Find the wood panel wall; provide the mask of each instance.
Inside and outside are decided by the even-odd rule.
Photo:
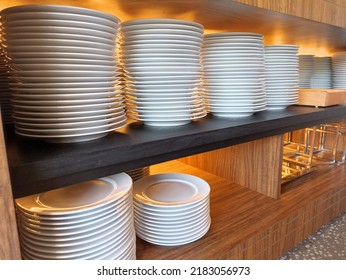
[[[281,191],[281,179],[283,143],[283,135],[279,135],[258,140],[199,154],[180,159],[183,162],[221,177],[240,185],[244,186],[273,198],[279,198]]]
[[[12,196],[12,192],[8,168],[7,161],[6,151],[5,146],[2,123],[1,114],[0,115],[0,259],[21,259],[19,244],[17,229],[15,212],[14,207],[14,201]]]
[[[233,1],[245,4],[278,12],[299,17],[329,24],[341,27],[346,28],[346,1],[342,0],[235,0]]]

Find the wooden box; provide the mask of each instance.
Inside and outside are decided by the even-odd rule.
[[[345,103],[346,99],[346,89],[299,89],[299,96],[298,105],[312,106],[321,107],[333,106],[334,105],[341,104]]]

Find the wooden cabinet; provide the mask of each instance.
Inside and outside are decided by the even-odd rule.
[[[148,165],[154,165],[153,172],[173,170],[197,174],[209,181],[213,188],[212,213],[215,224],[206,237],[188,246],[177,248],[165,248],[154,246],[138,240],[138,259],[163,258],[274,258],[298,242],[304,237],[345,209],[345,171],[343,167],[334,168],[330,173],[314,174],[290,185],[287,192],[282,191],[280,181],[281,169],[282,133],[346,117],[346,106],[338,106],[322,109],[292,106],[284,111],[261,112],[247,118],[230,120],[216,118],[212,116],[190,124],[172,129],[159,129],[149,128],[137,123],[131,123],[125,128],[96,141],[78,144],[50,144],[17,137],[10,128],[5,130],[5,142],[0,138],[1,156],[0,175],[0,214],[0,259],[17,259],[20,255],[12,197],[16,198]],[[145,17],[167,17],[191,20],[202,23],[207,32],[224,31],[245,31],[258,32],[265,35],[266,43],[284,43],[299,44],[302,51],[314,50],[318,54],[329,53],[346,47],[346,29],[339,11],[336,15],[334,27],[322,13],[332,13],[333,9],[325,0],[326,10],[310,13],[300,12],[300,1],[247,1],[211,0],[123,1],[107,0],[97,4],[93,1],[64,0],[54,2],[58,4],[73,5],[102,10],[116,15],[123,20]],[[32,3],[32,0],[14,1],[7,0],[0,2],[0,9],[15,5]],[[319,16],[323,19],[318,22],[309,20]],[[291,3],[285,8],[281,6],[284,2]],[[174,159],[181,159],[172,163],[164,163]],[[337,176],[338,180],[332,180],[330,176]],[[218,159],[215,164],[209,158]],[[323,183],[330,185],[323,189]]]

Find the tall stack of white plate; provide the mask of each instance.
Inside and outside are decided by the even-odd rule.
[[[332,88],[332,62],[331,57],[316,57],[318,56],[314,57],[314,70],[312,79],[311,84],[311,88],[317,88],[328,89]]]
[[[8,70],[9,70],[6,64],[6,60],[5,55],[3,49],[1,45],[2,41],[2,37],[0,33],[0,102],[2,119],[3,123],[8,124],[12,123],[12,108],[10,100],[10,90],[9,85],[10,81],[8,77]],[[0,26],[0,31],[1,33],[1,24]]]
[[[17,199],[16,203],[22,255],[24,259],[54,259],[58,260],[79,259],[136,259],[135,233],[133,219],[132,194],[132,179],[124,173],[114,175],[43,193]]]
[[[33,138],[38,138],[53,142],[75,142],[91,140],[105,136],[110,132],[125,125],[126,120],[119,74],[120,69],[116,60],[116,38],[119,25],[119,19],[111,15],[97,11],[81,8],[65,6],[45,5],[25,5],[9,8],[1,11],[1,18],[3,29],[4,49],[8,57],[8,64],[12,68],[11,75],[14,81],[11,85],[15,127],[18,134]]]
[[[265,76],[264,67],[263,35],[254,33],[227,32],[205,35],[204,40],[202,56],[206,93],[210,110],[213,115],[221,117],[245,117],[253,114],[266,108],[266,103],[264,87]]]
[[[311,88],[313,75],[314,73],[314,55],[306,54],[302,54],[300,55],[299,56],[299,87],[302,88]]]
[[[166,246],[175,246],[190,243],[202,237],[208,232],[211,222],[210,216],[209,199],[210,188],[207,182],[202,179],[192,175],[177,173],[166,173],[148,176],[135,182],[133,191],[134,197],[134,207],[135,227],[137,236],[150,243]]]
[[[180,20],[168,19],[145,19],[141,20],[133,20],[122,23],[122,60],[126,78],[126,93],[128,116],[133,119],[141,121],[145,124],[153,126],[173,126],[186,124],[192,120],[204,117],[206,112],[201,90],[201,71],[200,54],[203,35],[203,26],[197,23]]]
[[[277,110],[284,109],[290,105],[296,104],[298,100],[299,74],[298,67],[298,46],[294,45],[267,45],[265,48],[265,57],[266,79],[266,87],[267,109],[270,110]]]
[[[346,89],[346,78],[345,80],[346,74],[346,52],[338,52],[333,54],[332,60],[333,76],[333,88],[338,89]]]

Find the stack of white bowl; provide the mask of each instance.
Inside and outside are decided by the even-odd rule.
[[[134,181],[138,180],[144,177],[149,175],[150,173],[150,166],[145,166],[145,167],[133,169],[125,172],[132,178],[133,182]]]
[[[312,80],[314,72],[314,55],[306,54],[302,54],[300,55],[299,56],[299,87],[302,88],[311,88]]]
[[[4,49],[8,57],[8,64],[12,68],[11,75],[14,81],[11,85],[15,127],[18,134],[33,138],[38,138],[54,142],[72,142],[85,141],[102,137],[112,131],[125,125],[126,120],[119,74],[120,68],[117,64],[115,52],[117,47],[116,40],[117,33],[120,22],[116,17],[99,11],[67,6],[43,5],[26,5],[8,8],[0,12],[3,29]]]
[[[135,227],[137,236],[150,243],[166,246],[175,246],[190,243],[202,237],[208,232],[211,222],[210,216],[209,199],[210,188],[207,182],[202,179],[192,175],[177,173],[166,173],[148,176],[139,180],[134,183],[134,207]]]
[[[133,20],[122,23],[122,60],[126,78],[126,93],[128,116],[133,119],[141,121],[145,124],[153,126],[173,126],[186,124],[192,120],[204,117],[206,112],[201,90],[201,71],[200,54],[203,35],[203,26],[197,23],[180,20],[168,19],[145,19],[141,20]]]
[[[333,76],[333,88],[338,89],[346,89],[346,78],[345,80],[346,74],[346,52],[338,52],[333,54],[332,60]]]
[[[10,90],[9,85],[10,81],[8,77],[8,70],[9,70],[6,64],[6,58],[3,49],[1,45],[2,41],[2,37],[0,33],[0,101],[2,120],[4,124],[9,124],[13,122],[12,119],[12,108],[10,100]],[[0,27],[0,32],[1,30],[1,25]]]
[[[253,114],[259,111],[265,110],[266,104],[264,87],[265,75],[264,68],[263,35],[254,33],[227,32],[205,35],[204,39],[202,55],[206,93],[207,98],[210,111],[213,115],[221,117],[245,117]]]
[[[267,109],[270,110],[277,110],[284,109],[290,105],[296,104],[298,100],[299,75],[298,70],[298,46],[294,45],[267,45],[265,48],[265,57],[266,79],[266,87]]]
[[[16,200],[18,223],[22,253],[24,259],[54,259],[58,260],[87,259],[136,259],[135,233],[133,219],[132,192],[132,178],[124,173],[114,175],[78,184],[21,198]]]
[[[316,57],[318,56],[314,57],[314,70],[312,79],[311,84],[311,88],[317,88],[328,89],[332,88],[332,64],[331,57]]]

